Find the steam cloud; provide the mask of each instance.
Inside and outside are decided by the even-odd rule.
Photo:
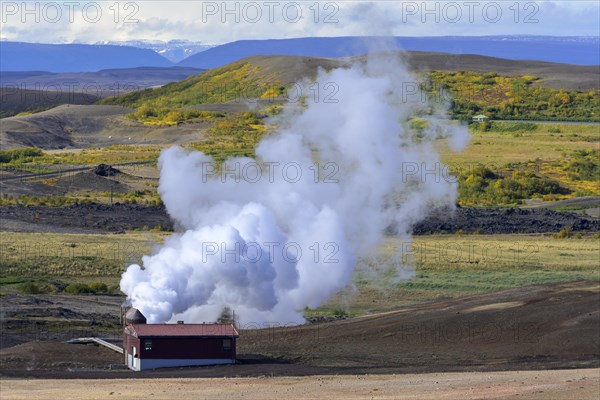
[[[433,206],[455,204],[457,186],[450,180],[431,175],[441,164],[432,142],[437,138],[447,136],[449,145],[458,151],[468,143],[466,128],[448,122],[442,110],[426,116],[428,126],[418,135],[407,127],[409,118],[432,108],[420,93],[407,94],[407,83],[414,81],[396,54],[380,54],[342,68],[319,72],[316,81],[321,86],[332,81],[340,89],[329,103],[307,90],[307,108],[291,107],[278,116],[277,131],[262,140],[256,150],[256,159],[236,158],[226,160],[222,173],[214,174],[212,158],[200,152],[189,152],[179,147],[164,150],[159,159],[160,177],[159,192],[171,217],[179,228],[153,255],[143,257],[143,268],[134,263],[122,276],[121,288],[132,304],[153,323],[181,320],[188,322],[215,322],[225,307],[234,309],[240,323],[304,323],[302,312],[305,307],[317,307],[351,282],[356,263],[379,245],[387,228],[392,226],[397,234],[408,238],[413,224],[422,219]],[[389,264],[400,273],[403,266],[399,256]],[[257,162],[263,166],[262,175],[257,172]]]

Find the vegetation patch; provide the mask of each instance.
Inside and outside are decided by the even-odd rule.
[[[127,94],[123,96],[104,99],[99,104],[106,104],[121,105],[136,108],[136,112],[130,115],[131,119],[146,123],[162,125],[172,125],[198,118],[209,120],[222,117],[222,113],[193,110],[194,106],[202,104],[218,104],[230,102],[240,102],[250,99],[274,98],[286,94],[286,89],[279,81],[268,79],[261,75],[259,67],[254,66],[247,62],[236,62],[223,67],[209,70],[199,75],[190,77],[182,81],[168,84],[159,88],[140,91]]]
[[[214,125],[206,133],[207,139],[201,142],[196,142],[189,145],[190,149],[201,151],[210,156],[219,164],[229,157],[254,157],[256,144],[273,128],[264,124],[264,120],[270,115],[266,112],[260,112],[250,111],[248,112],[232,113],[219,120],[215,121]]]
[[[475,123],[471,124],[471,127],[476,130],[487,132],[487,131],[502,132],[530,132],[535,131],[538,127],[538,125],[532,122],[517,122],[495,121],[490,121],[486,122],[480,123]]]
[[[428,82],[423,87],[435,96],[444,99],[451,97],[451,113],[454,118],[465,120],[471,120],[474,115],[483,114],[494,119],[508,119],[600,121],[600,90],[587,91],[565,90],[557,90],[537,85],[538,78],[530,76],[501,76],[494,72],[482,73],[460,71],[456,72],[431,71],[426,78]]]
[[[521,286],[546,284],[584,279],[600,282],[600,273],[597,267],[597,256],[598,248],[596,235],[584,235],[580,238],[568,237],[558,240],[551,235],[434,235],[413,237],[411,243],[395,238],[388,238],[378,250],[375,260],[362,260],[354,276],[353,285],[337,294],[320,308],[305,311],[306,316],[333,316],[336,309],[342,309],[351,315],[361,315],[366,313],[396,309],[399,305],[428,300],[453,298],[476,293],[483,293]],[[577,257],[566,257],[561,255],[574,253]]]
[[[20,149],[0,150],[0,163],[6,163],[17,162],[21,163],[30,162],[39,157],[43,156],[44,154],[42,150],[37,148],[18,148]]]
[[[520,204],[522,200],[550,195],[563,195],[570,192],[554,180],[536,174],[532,171],[517,170],[506,176],[497,174],[488,167],[482,165],[458,174],[458,181],[459,201],[461,205],[482,205],[491,206],[515,204]]]

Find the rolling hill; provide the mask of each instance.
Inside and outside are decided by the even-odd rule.
[[[315,76],[319,68],[329,69],[346,65],[353,61],[365,61],[365,56],[349,58],[330,58],[287,56],[259,56],[245,58],[222,67],[210,70],[200,75],[166,85],[160,88],[133,93],[113,99],[107,99],[106,103],[123,104],[131,106],[139,106],[146,102],[163,98],[167,105],[189,105],[211,103],[224,103],[236,99],[234,88],[253,94],[258,99],[273,87],[290,85],[306,77],[311,78]],[[458,55],[454,54],[410,51],[402,54],[410,70],[417,72],[438,71],[450,72],[469,71],[480,73],[494,72],[500,75],[513,77],[528,75],[540,78],[535,84],[548,88],[570,90],[600,90],[600,71],[597,67],[562,64],[537,61],[519,61],[476,55]]]
[[[495,72],[505,76],[521,76],[528,75],[542,78],[538,83],[542,86],[555,89],[576,90],[589,90],[600,89],[600,68],[596,66],[575,65],[552,62],[538,61],[518,60],[469,54],[461,55],[444,53],[407,51],[407,62],[412,70],[441,71],[449,72],[466,71],[481,73]]]
[[[172,144],[183,143],[200,139],[203,131],[209,127],[209,123],[201,121],[196,123],[191,123],[181,127],[155,127],[147,126],[122,118],[134,110],[116,106],[88,105],[70,105],[66,104],[43,112],[30,115],[2,119],[0,126],[0,141],[2,149],[25,147],[36,147],[44,149],[82,148],[91,147],[99,147],[123,144]]]
[[[101,102],[105,104],[125,105],[135,107],[151,104],[161,108],[193,106],[199,104],[208,104],[223,103],[265,97],[265,93],[272,93],[276,96],[284,94],[285,86],[292,84],[306,77],[310,78],[315,76],[319,68],[329,69],[347,64],[349,60],[283,56],[254,56],[237,61],[223,67],[211,69],[202,74],[195,76],[157,88],[130,93],[119,97],[106,99]]]
[[[0,97],[2,100],[0,103],[0,118],[10,117],[22,113],[37,112],[65,104],[93,104],[101,98],[95,94],[90,93],[70,92],[65,91],[47,92],[39,90],[31,90],[16,88],[10,88],[0,87]]]
[[[36,146],[47,148],[109,144],[127,142],[129,129],[134,135],[137,143],[158,143],[162,140],[171,141],[174,135],[188,136],[194,133],[195,125],[200,124],[200,131],[211,127],[215,114],[223,114],[260,109],[286,101],[286,87],[306,77],[314,78],[319,68],[329,69],[349,64],[353,59],[342,59],[284,56],[253,56],[216,69],[209,70],[197,75],[153,89],[147,89],[101,100],[100,104],[113,106],[110,116],[104,114],[107,109],[97,106],[63,107],[60,110],[3,120],[0,130],[5,147]],[[408,52],[403,55],[410,70],[449,87],[456,97],[452,111],[457,118],[468,118],[471,112],[489,111],[509,116],[530,117],[562,119],[597,119],[599,106],[598,94],[600,73],[596,67],[525,61],[514,61],[483,56],[417,52]],[[60,124],[50,130],[58,141],[44,141],[44,133],[49,131],[48,121],[60,120]],[[515,104],[510,104],[513,86],[527,94]],[[82,130],[81,114],[89,118],[99,111],[96,122]],[[562,99],[566,95],[573,104],[566,108],[554,103],[557,97]],[[482,99],[468,96],[479,92],[490,90],[490,96]],[[540,104],[552,104],[545,109],[538,109]],[[64,127],[72,127],[73,133],[68,132]],[[355,57],[355,61],[362,61],[365,57]],[[537,77],[522,78],[525,74]],[[124,119],[129,112],[134,114]]]
[[[98,71],[104,69],[146,67],[169,67],[173,65],[170,61],[153,51],[129,46],[94,45],[80,44],[47,44],[16,42],[0,41],[0,48],[0,71],[26,71],[73,72],[85,72]]]
[[[489,112],[502,118],[562,119],[569,120],[597,120],[600,107],[598,96],[600,73],[597,67],[569,65],[534,61],[516,61],[483,56],[417,52],[407,52],[402,54],[411,70],[420,74],[419,80],[431,81],[431,91],[448,91],[455,98],[453,113],[455,117],[469,119],[473,113]],[[353,61],[360,62],[366,61],[364,56],[339,59],[290,56],[252,56],[190,78],[155,89],[149,89],[103,100],[102,104],[114,104],[135,108],[139,111],[134,116],[138,121],[163,123],[180,122],[195,115],[180,116],[170,121],[168,116],[175,110],[194,109],[203,104],[242,103],[256,99],[285,101],[286,89],[303,78],[314,78],[319,68],[329,69],[346,65]],[[570,108],[561,107],[561,101],[568,101]]]
[[[398,37],[387,39],[372,37],[331,37],[266,40],[242,40],[215,47],[194,55],[180,62],[180,66],[203,68],[216,68],[252,55],[281,55],[323,57],[345,57],[362,55],[370,51],[403,49],[409,51],[442,52],[456,54],[474,54],[518,60],[532,60],[583,65],[600,65],[600,40],[595,38],[526,36],[495,36],[473,37],[463,36],[461,37]]]

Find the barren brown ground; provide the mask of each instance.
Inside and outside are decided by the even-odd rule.
[[[460,399],[464,400],[489,399],[581,400],[598,399],[600,388],[600,369],[579,370],[519,371],[484,373],[451,373],[388,375],[289,377],[164,379],[108,380],[42,380],[8,379],[0,381],[2,400],[41,399],[83,400],[88,399],[177,399],[181,400],[222,399],[254,399],[258,400],[281,399],[341,399],[345,400],[362,399]]]
[[[0,377],[54,379],[181,378],[217,378],[226,377],[374,375],[429,373],[514,371],[600,368],[600,309],[600,286],[597,282],[580,280],[576,282],[511,289],[493,293],[464,296],[459,298],[403,306],[393,311],[330,322],[297,326],[254,329],[248,325],[239,325],[238,363],[234,365],[194,368],[173,368],[139,372],[107,369],[110,364],[122,364],[122,356],[110,350],[86,345],[70,345],[59,342],[73,337],[68,330],[40,329],[38,337],[24,337],[24,326],[15,311],[28,318],[45,307],[66,329],[80,319],[102,320],[110,317],[111,303],[95,306],[94,315],[85,314],[84,309],[92,304],[52,304],[39,297],[39,304],[28,305],[11,296],[4,296],[6,314],[3,335],[8,347],[0,349]],[[92,327],[75,337],[102,335],[91,331],[101,326]]]

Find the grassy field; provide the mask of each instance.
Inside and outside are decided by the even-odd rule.
[[[471,132],[472,138],[470,145],[460,153],[450,151],[444,141],[439,141],[438,146],[442,161],[448,165],[451,172],[459,177],[460,203],[467,205],[502,205],[517,204],[524,199],[533,198],[552,200],[584,196],[600,196],[600,125],[586,124],[546,124],[503,122],[495,122],[488,131],[483,131],[472,126]],[[495,176],[484,180],[484,185],[474,185],[469,196],[468,177],[482,167]],[[486,185],[490,186],[505,178],[513,178],[512,182],[506,181],[504,193],[491,193],[484,201],[479,194],[484,191]],[[527,129],[509,131],[521,125]],[[580,174],[581,170],[587,171],[585,177]],[[515,194],[519,190],[523,192],[519,195]],[[582,152],[588,155],[582,157]]]
[[[23,284],[33,283],[43,292],[55,293],[58,288],[50,286],[52,282],[59,280],[62,284],[79,283],[83,284],[102,283],[108,286],[114,286],[118,284],[120,276],[128,264],[141,262],[141,256],[150,252],[152,247],[163,240],[165,234],[157,232],[131,232],[124,234],[101,235],[89,234],[16,233],[0,232],[0,285],[3,289],[14,290],[23,290]]]
[[[388,239],[374,257],[360,263],[355,274],[354,287],[341,292],[319,310],[307,310],[307,315],[363,314],[367,312],[387,310],[406,303],[493,291],[512,287],[582,279],[600,280],[600,271],[597,264],[599,247],[597,237],[559,239],[542,235],[432,235],[416,237],[412,243],[403,242],[393,238]],[[117,285],[122,271],[130,264],[141,260],[141,256],[150,252],[152,247],[163,240],[167,234],[159,232],[132,232],[114,235],[9,233],[3,231],[0,235],[0,292],[22,291],[24,283],[36,283],[41,291],[57,292],[49,284],[57,280],[65,284],[76,283],[84,284],[103,283],[109,286]],[[413,265],[414,269],[402,270],[405,276],[415,275],[411,280],[396,280],[394,269],[403,264]]]
[[[588,124],[541,124],[537,123],[533,131],[509,132],[471,130],[472,139],[470,145],[463,151],[459,153],[452,152],[440,141],[439,149],[442,153],[442,160],[451,165],[467,165],[471,163],[481,163],[502,166],[509,163],[526,163],[537,159],[549,161],[562,159],[575,150],[593,148],[600,149],[600,125]]]
[[[439,140],[437,144],[443,162],[447,164],[451,173],[459,177],[460,201],[462,205],[489,206],[502,206],[520,204],[526,199],[533,198],[552,200],[584,196],[600,195],[600,126],[592,124],[537,123],[494,122],[488,127],[471,126],[472,142],[463,152],[457,153],[450,150],[444,140]],[[163,145],[136,146],[132,145],[119,145],[103,148],[94,148],[71,151],[59,151],[45,152],[38,156],[16,157],[1,163],[0,177],[23,174],[62,171],[85,166],[91,167],[103,163],[114,165],[130,176],[127,180],[131,194],[123,195],[116,200],[122,202],[134,200],[141,204],[158,202],[157,196],[146,193],[142,195],[133,191],[156,189],[158,173],[156,162]],[[202,151],[213,156],[219,163],[229,156],[253,156],[255,143],[274,127],[264,125],[264,113],[238,113],[217,119],[213,127],[208,130],[204,141],[187,144],[188,148]],[[108,192],[91,187],[87,192],[80,188],[62,196],[68,198],[67,204],[80,201],[111,202]],[[6,191],[1,204],[42,204],[34,199],[21,198]],[[484,167],[494,176],[485,178],[486,173],[479,170],[480,182],[468,182],[469,175]],[[52,186],[53,179],[40,179],[41,183]],[[133,162],[146,162],[146,165],[119,165]],[[479,195],[489,187],[485,196]],[[8,158],[10,150],[2,154]],[[40,198],[48,193],[39,193]]]
[[[402,304],[488,292],[515,287],[544,284],[581,279],[600,280],[600,270],[598,266],[598,253],[600,249],[597,237],[590,236],[580,239],[558,239],[548,235],[433,235],[415,237],[412,243],[391,239],[386,240],[377,255],[358,266],[354,279],[354,286],[339,293],[320,309],[307,311],[307,315],[359,315],[371,312],[391,310]],[[414,269],[396,269],[400,274],[394,272],[396,267],[402,265],[402,261],[413,264]],[[397,279],[398,275],[407,277],[411,279]]]
[[[26,169],[32,165],[35,166],[47,165],[50,172],[52,170],[51,166],[61,166],[70,165],[74,166],[89,165],[96,165],[100,163],[117,164],[135,162],[153,161],[157,159],[160,152],[164,146],[154,145],[150,146],[134,145],[113,145],[107,147],[70,150],[57,150],[37,151],[35,155],[19,155],[20,150],[0,150],[0,166],[7,166],[18,167]],[[17,156],[11,157],[12,153],[17,153]]]

